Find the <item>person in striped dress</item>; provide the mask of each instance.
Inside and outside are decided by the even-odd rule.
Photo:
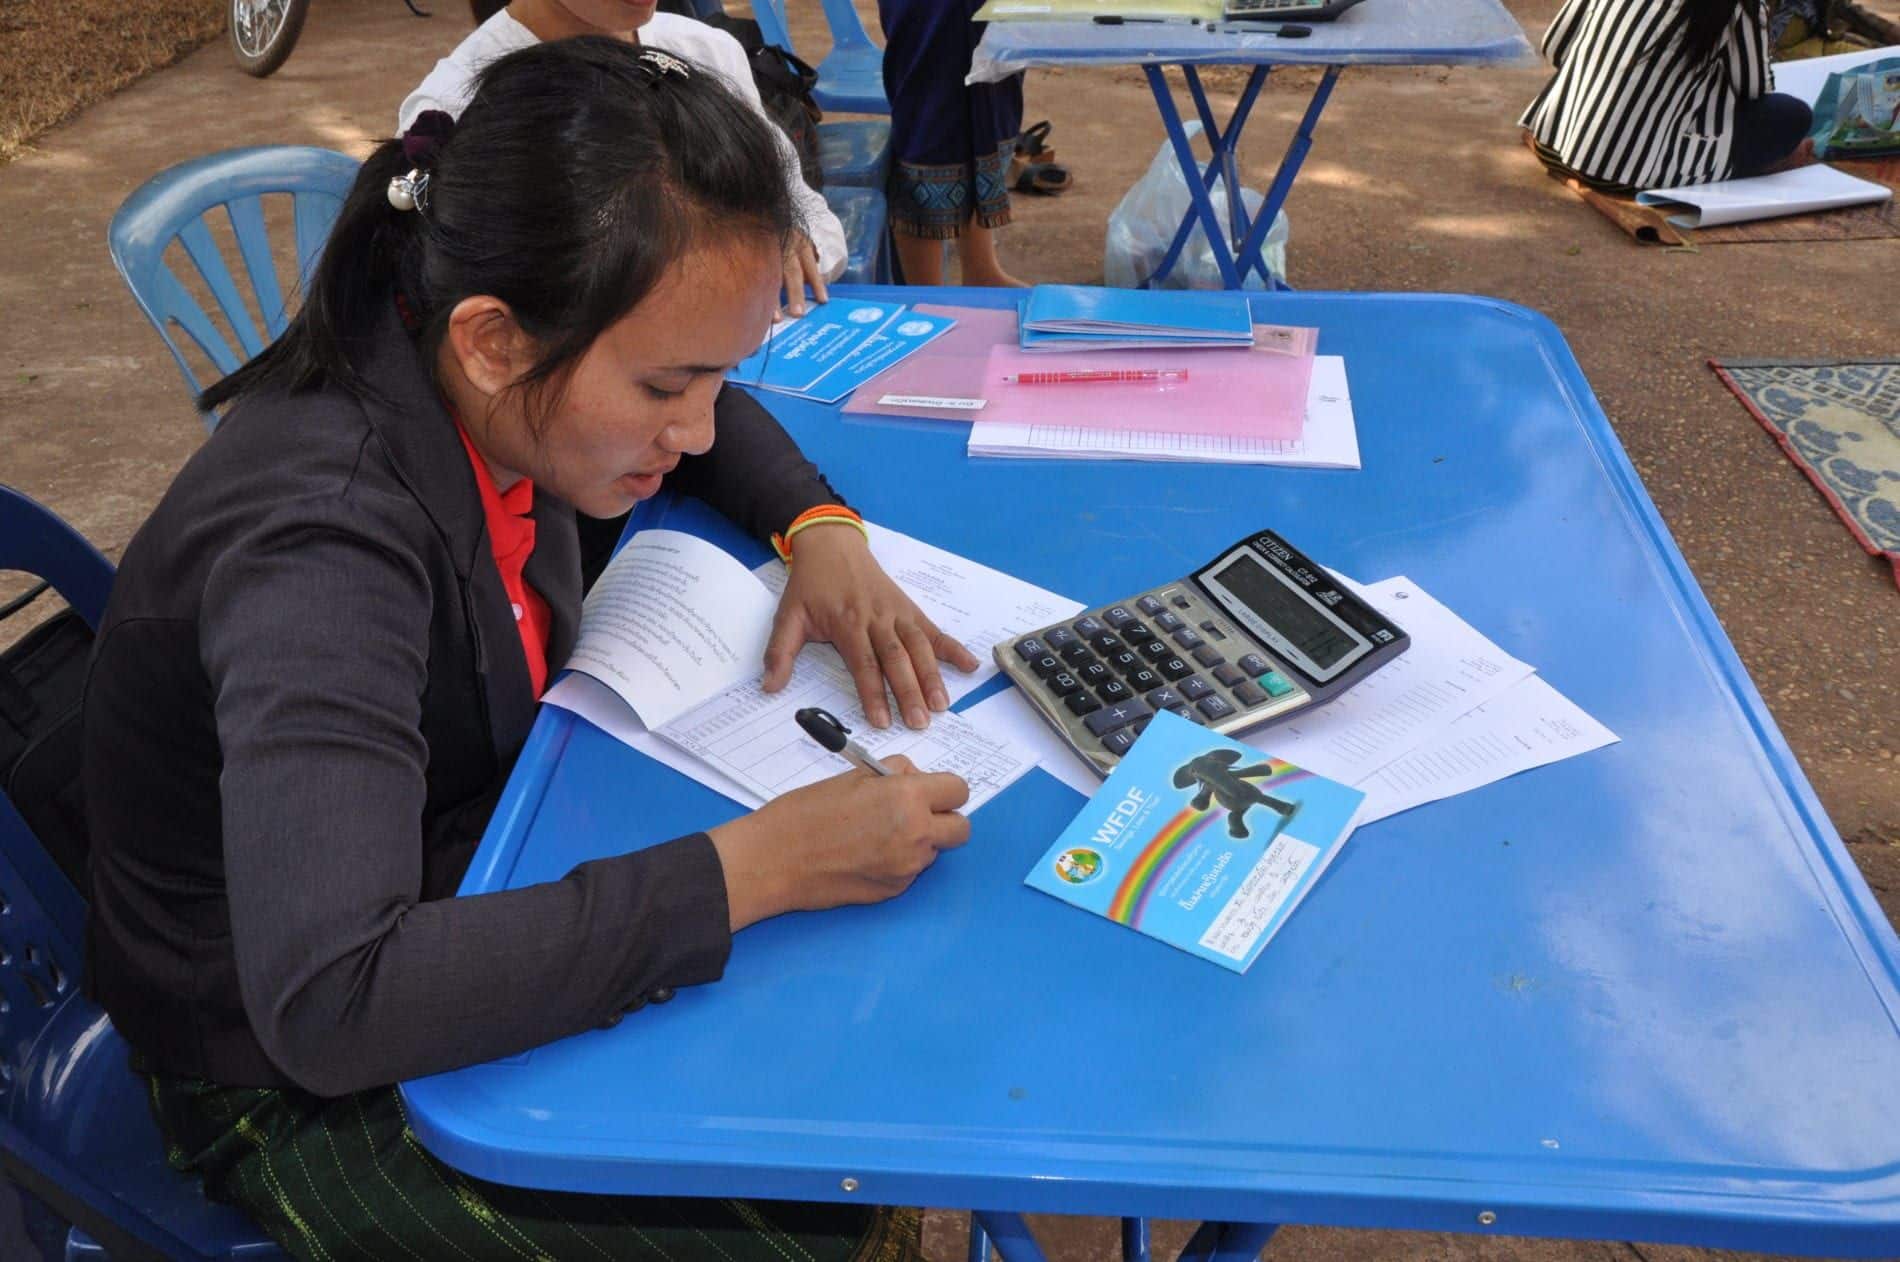
[[[1541,159],[1556,172],[1609,192],[1624,193],[1760,175],[1813,161],[1809,107],[1798,98],[1774,92],[1761,0],[1567,0],[1545,35],[1542,48],[1557,71],[1520,119]]]

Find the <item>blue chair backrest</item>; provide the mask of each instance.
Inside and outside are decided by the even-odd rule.
[[[0,1113],[12,1114],[18,1071],[53,1010],[74,989],[81,965],[84,901],[5,797],[0,794],[0,1107]],[[0,484],[0,571],[23,572],[45,580],[96,630],[112,585],[114,567],[84,537],[42,505],[12,488]]]
[[[234,370],[282,333],[287,323],[287,304],[277,274],[263,208],[265,195],[288,194],[292,198],[295,257],[299,282],[309,275],[359,167],[356,159],[319,147],[273,146],[230,150],[187,161],[158,174],[131,195],[114,215],[108,234],[112,259],[142,310],[160,332],[193,396],[217,379],[200,380],[177,337],[182,332],[221,376]],[[180,242],[238,345],[234,348],[207,311],[163,259],[172,241]],[[243,276],[262,326],[247,306],[240,286],[211,232],[212,216],[220,207],[235,239]],[[208,429],[217,418],[205,415]]]
[[[0,792],[0,1171],[60,1219],[60,1251],[68,1258],[105,1257],[94,1237],[117,1257],[218,1258],[282,1258],[282,1254],[235,1211],[207,1202],[192,1182],[170,1170],[139,1079],[129,1072],[127,1047],[104,1014],[80,992],[85,902],[6,797]],[[0,484],[0,572],[17,571],[43,578],[95,629],[103,615],[115,573],[110,562],[67,523],[24,494]],[[88,1231],[65,1231],[63,1223],[81,1223]]]
[[[834,42],[834,49],[868,49],[878,52],[879,46],[872,41],[852,0],[821,0],[821,5]]]
[[[791,39],[785,11],[786,0],[754,0],[751,7],[754,19],[758,22],[765,43],[795,52]]]
[[[878,47],[871,39],[851,0],[821,0],[823,11],[833,39],[834,51],[864,49],[879,51]],[[753,0],[752,10],[766,43],[794,51],[786,15],[786,0]]]

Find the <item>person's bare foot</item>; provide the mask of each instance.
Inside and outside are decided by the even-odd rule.
[[[1791,154],[1780,161],[1770,165],[1763,170],[1762,174],[1772,174],[1813,164],[1818,161],[1812,138],[1804,138]]]

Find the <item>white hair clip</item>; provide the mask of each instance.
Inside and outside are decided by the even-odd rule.
[[[676,74],[683,78],[691,78],[691,73],[688,64],[679,58],[660,50],[648,48],[641,51],[638,58],[641,67],[657,82],[666,74]]]
[[[392,178],[388,184],[387,195],[390,205],[397,210],[405,212],[426,206],[426,197],[430,177],[428,172],[415,168],[404,175]]]

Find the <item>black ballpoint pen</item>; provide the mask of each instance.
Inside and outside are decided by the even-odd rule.
[[[824,748],[877,775],[886,776],[895,774],[894,770],[873,757],[849,736],[850,729],[826,710],[816,707],[806,707],[795,712],[795,720],[805,732]]]

